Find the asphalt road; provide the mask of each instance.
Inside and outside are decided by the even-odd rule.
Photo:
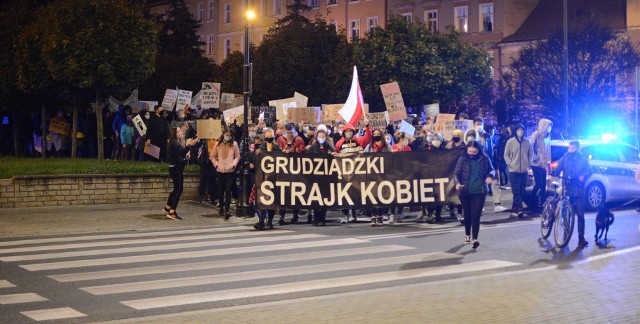
[[[327,305],[341,296],[350,300],[364,302],[386,291],[398,297],[428,283],[434,289],[446,289],[447,285],[497,275],[504,276],[504,285],[491,287],[506,297],[518,299],[518,292],[509,290],[509,280],[521,288],[538,285],[534,278],[512,276],[528,271],[564,274],[578,273],[608,280],[613,274],[607,271],[579,270],[590,262],[612,262],[621,258],[627,263],[640,259],[636,250],[640,249],[640,215],[633,210],[616,211],[616,220],[609,232],[607,243],[597,246],[593,243],[594,214],[587,214],[586,231],[591,246],[577,249],[577,231],[568,247],[558,250],[552,242],[540,240],[539,218],[513,219],[506,213],[483,215],[479,240],[481,244],[477,250],[462,244],[465,230],[455,221],[434,225],[415,222],[415,214],[406,217],[404,223],[371,228],[366,218],[346,225],[339,224],[339,213],[333,213],[326,227],[318,228],[307,225],[286,225],[271,231],[258,232],[248,225],[211,226],[51,235],[13,236],[0,238],[0,323],[28,323],[40,321],[75,323],[110,321],[186,323],[197,322],[357,322],[369,320],[373,322],[392,322],[356,307],[340,311],[313,305],[318,301]],[[604,309],[607,318],[616,322],[637,322],[640,318],[637,309],[622,304]],[[408,314],[403,303],[385,311],[407,322],[423,322],[423,314],[433,314],[433,310],[407,305],[413,310]],[[614,276],[632,294],[637,284],[634,278]],[[584,296],[603,294],[604,288],[584,286]],[[451,302],[451,307],[463,312],[467,305]],[[261,308],[260,318],[254,318],[250,310]],[[567,318],[590,320],[587,306],[583,317]],[[530,317],[532,310],[524,307],[519,311]],[[349,316],[349,310],[358,312]],[[239,311],[219,312],[226,309]]]

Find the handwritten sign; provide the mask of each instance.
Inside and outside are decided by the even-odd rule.
[[[342,120],[342,118],[339,113],[339,111],[343,106],[343,104],[326,104],[322,106],[322,123],[329,125],[333,122],[337,123],[338,122]]]
[[[308,123],[309,122],[315,122],[317,119],[317,113],[315,107],[292,107],[287,110],[287,121],[293,123],[297,123],[303,120]]]
[[[393,82],[386,84],[380,85],[383,96],[384,101],[391,120],[403,120],[407,118],[406,108],[401,94],[399,86],[397,82]]]
[[[64,136],[69,136],[69,130],[70,124],[62,120],[59,120],[55,118],[54,118],[50,120],[49,128],[47,129],[51,132],[54,132]]]
[[[240,106],[233,108],[223,111],[223,114],[226,122],[230,124],[231,123],[235,120],[237,125],[242,125],[244,121],[244,106]]]
[[[252,106],[251,108],[250,115],[251,121],[256,124],[258,123],[260,117],[262,117],[266,125],[272,125],[276,120],[276,108],[271,106]]]
[[[296,102],[294,97],[290,98],[274,100],[269,101],[269,106],[273,106],[276,107],[276,118],[279,120],[286,120],[287,115],[286,110],[287,108],[292,107],[297,107],[297,103]]]
[[[434,103],[436,104],[424,105],[424,109],[426,117],[426,118],[438,116],[440,112],[439,105],[439,103]]]
[[[222,93],[220,103],[220,110],[222,111],[233,108],[238,106],[243,105],[244,97],[244,95],[242,94]]]
[[[168,89],[167,88],[162,102],[162,107],[166,110],[173,110],[173,108],[176,103],[178,95],[178,90]]]
[[[207,119],[200,119],[195,121],[198,123],[196,125],[198,137],[200,139],[217,139],[221,136],[222,132],[222,127],[221,120]]]
[[[184,90],[179,90],[177,100],[176,106],[176,110],[185,109],[185,107],[191,103],[192,93],[192,91]]]
[[[216,108],[220,108],[220,95],[221,97],[220,91],[221,83],[206,82],[202,82],[202,93],[200,99],[200,105],[202,109]]]
[[[294,92],[294,96],[293,98],[296,103],[296,107],[307,107],[308,103],[308,97],[305,96],[297,92]]]
[[[443,134],[444,139],[448,141],[452,139],[453,131],[455,130],[454,126],[455,116],[454,114],[438,114],[436,121],[434,128],[433,127],[434,132],[441,133]]]
[[[139,134],[142,136],[146,135],[147,127],[139,113],[132,120]]]
[[[369,121],[370,126],[374,129],[378,129],[382,130],[386,129],[389,122],[388,112],[384,112],[366,113],[366,117]],[[365,127],[364,123],[364,119],[361,119],[356,127],[356,128],[360,129]]]

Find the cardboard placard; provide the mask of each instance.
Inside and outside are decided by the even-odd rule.
[[[49,129],[48,127],[49,132],[54,132],[64,136],[69,136],[69,132],[70,124],[64,121],[54,118],[50,120]]]
[[[244,95],[242,94],[222,93],[221,96],[220,101],[220,105],[219,109],[222,111],[236,107],[244,104]]]
[[[179,90],[168,89],[167,88],[162,102],[162,106],[165,110],[172,111],[174,106],[176,103],[178,95]]]
[[[287,115],[286,110],[290,107],[296,107],[297,105],[295,98],[290,98],[276,100],[273,100],[269,101],[269,106],[274,106],[276,109],[276,116],[277,120],[286,120]]]
[[[207,119],[200,119],[196,121],[196,126],[198,139],[217,139],[221,136],[222,132],[222,127],[221,120]]]
[[[252,106],[251,108],[250,115],[251,121],[256,124],[258,123],[260,117],[262,117],[266,125],[270,125],[276,122],[276,108],[271,106]]]
[[[147,128],[140,114],[137,114],[132,120],[139,134],[142,136],[146,135]]]
[[[296,103],[296,107],[307,107],[308,105],[308,97],[296,92],[294,92],[294,100]]]
[[[322,106],[322,119],[321,119],[323,124],[330,125],[332,124],[332,122],[336,123],[340,121],[342,121],[342,117],[340,116],[339,111],[344,105],[345,104],[326,104]]]
[[[388,111],[390,119],[394,121],[403,120],[407,118],[406,108],[401,94],[399,86],[397,82],[393,82],[386,84],[380,85],[383,96],[384,101]]]
[[[433,131],[438,133],[442,133],[445,140],[450,141],[453,134],[454,129],[455,114],[438,114],[435,125]]]
[[[192,96],[192,91],[183,90],[179,90],[177,100],[176,106],[176,110],[185,109],[186,105],[190,105]]]
[[[306,123],[314,123],[317,119],[317,113],[315,107],[297,107],[293,108],[289,108],[287,111],[287,121],[291,123],[299,123],[302,119]]]
[[[159,159],[160,155],[160,148],[150,143],[145,142],[144,153],[153,157],[157,159]]]
[[[202,93],[200,99],[200,105],[202,109],[216,108],[220,108],[220,95],[221,97],[220,90],[221,84],[212,82],[202,82]]]
[[[426,118],[438,116],[440,112],[439,105],[439,103],[433,103],[435,104],[425,105],[424,104],[424,109]]]
[[[235,120],[237,125],[242,125],[244,121],[244,106],[239,106],[234,108],[233,108],[223,111],[223,113],[225,120],[228,124],[231,124],[233,119]]]
[[[372,129],[379,129],[384,131],[389,123],[388,116],[388,112],[384,111],[386,112],[367,113],[365,117],[369,120],[369,124]],[[361,119],[355,128],[361,129],[365,127],[364,123],[364,119]]]

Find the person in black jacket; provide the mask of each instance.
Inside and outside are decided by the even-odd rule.
[[[271,129],[266,129],[264,136],[264,142],[260,146],[255,148],[255,155],[258,155],[262,152],[281,152],[282,150],[276,142],[275,137],[274,131]],[[275,209],[271,209],[267,210],[262,209],[257,211],[259,220],[254,226],[255,229],[260,230],[269,229],[273,229],[273,220],[275,213]],[[267,222],[265,225],[265,218],[267,218]]]
[[[169,131],[168,124],[166,120],[162,115],[163,111],[163,107],[156,104],[155,109],[155,114],[152,114],[147,122],[147,142],[160,148],[159,159],[152,158],[153,161],[162,162],[166,161],[167,147],[167,140],[169,136]]]
[[[473,244],[472,246],[475,250],[480,244],[478,240],[478,236],[480,227],[480,218],[488,190],[488,185],[491,185],[495,174],[492,164],[487,155],[482,152],[482,145],[475,141],[470,141],[467,145],[465,151],[459,159],[456,165],[454,173],[454,179],[456,186],[463,208],[465,231],[465,237],[464,244],[470,244],[473,237]]]
[[[319,130],[315,135],[315,141],[307,150],[308,153],[317,154],[334,154],[335,150],[333,146],[327,141],[327,133],[323,130]],[[326,218],[327,208],[319,208],[317,207],[314,209],[313,226],[326,226]],[[311,218],[311,216],[308,217]]]
[[[184,177],[183,175],[186,155],[190,152],[191,147],[197,143],[197,138],[193,138],[187,141],[187,144],[184,148],[180,143],[180,139],[184,138],[184,135],[179,128],[171,128],[169,131],[169,141],[167,145],[167,158],[169,165],[169,174],[173,182],[173,190],[170,194],[167,203],[163,209],[163,211],[167,213],[167,217],[173,219],[182,219],[177,213],[176,209],[183,190],[183,183]]]

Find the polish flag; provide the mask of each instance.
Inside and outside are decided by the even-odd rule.
[[[364,102],[361,90],[359,83],[357,71],[356,67],[354,65],[352,83],[349,95],[343,107],[339,111],[340,116],[346,121],[350,124],[354,126],[359,122],[359,120],[365,116],[364,107]]]

